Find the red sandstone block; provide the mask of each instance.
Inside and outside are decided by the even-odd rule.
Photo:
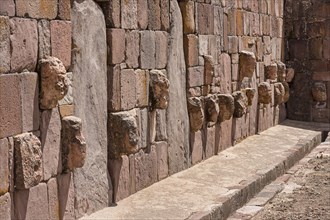
[[[119,183],[116,200],[117,201],[121,200],[129,196],[130,194],[130,172],[129,174],[130,168],[129,160],[128,156],[124,155],[122,157],[122,165],[120,171],[119,179]]]
[[[38,32],[39,36],[38,51],[38,60],[39,60],[51,55],[51,41],[50,26],[50,22],[47,20],[43,19],[38,22]]]
[[[232,146],[232,118],[229,120],[225,121],[220,124],[220,141],[218,149],[218,153],[219,152],[231,146]]]
[[[168,44],[168,36],[167,32],[157,31],[155,33],[155,40],[156,44],[155,53],[155,67],[158,69],[162,69],[166,68],[167,60],[167,56],[168,50],[167,52]]]
[[[62,21],[54,20],[50,22],[51,38],[51,46],[52,56],[59,58],[63,63],[67,70],[68,70],[71,64],[71,43],[72,39],[71,34],[71,22],[66,21]]]
[[[7,192],[8,192],[9,188],[9,177],[10,173],[9,168],[9,144],[7,138],[2,138],[4,139],[0,139],[0,196],[1,196]]]
[[[140,33],[141,40],[140,43],[140,67],[143,69],[154,69],[155,67],[155,42],[155,32],[153,31],[143,31],[141,32]]]
[[[200,34],[213,34],[214,32],[214,12],[213,7],[209,4],[205,4],[197,3],[197,21],[198,23],[197,28],[197,32]]]
[[[15,16],[15,4],[14,0],[2,0],[0,6],[0,15],[11,16]]]
[[[125,29],[137,29],[138,26],[137,21],[137,1],[135,0],[121,0],[121,27]]]
[[[215,155],[218,152],[215,152],[215,147],[216,131],[215,126],[212,126],[207,128],[206,139],[205,141],[206,143],[204,155],[204,158],[202,159],[206,159],[211,157]]]
[[[4,16],[0,16],[0,52],[1,50],[0,57],[0,74],[9,72],[10,70],[10,58],[11,53],[10,42],[10,25],[9,18]]]
[[[136,68],[139,66],[139,62],[140,44],[140,36],[138,31],[127,31],[125,35],[126,39],[126,63],[129,69],[130,68]]]
[[[163,141],[161,142],[156,142],[155,145],[156,150],[157,154],[157,160],[158,176],[158,180],[161,180],[167,177],[168,175],[168,147],[167,142]]]
[[[20,80],[19,76],[16,74],[8,74],[4,75],[0,75],[0,116],[1,114],[0,121],[0,138],[12,136],[18,134],[22,132],[22,115],[21,111]]]
[[[55,178],[51,178],[47,183],[48,200],[49,204],[49,218],[52,219],[60,219],[59,207],[58,190],[57,179]]]
[[[120,99],[121,101],[120,94],[120,74],[121,68],[120,70],[120,65],[117,65],[113,66],[108,66],[108,98],[109,110],[112,111],[116,111],[120,110]]]
[[[228,26],[224,24],[227,24],[228,20],[228,17],[225,13],[223,19],[224,26],[223,24],[223,51],[228,51],[228,37],[227,39],[228,33]]]
[[[235,36],[236,34],[236,22],[237,24],[236,17],[236,10],[234,9],[230,9],[228,12],[228,34],[232,36]]]
[[[160,0],[160,7],[161,13],[160,11],[161,17],[161,30],[167,31],[169,29],[170,25],[169,14],[170,16],[169,5],[169,1],[167,0]]]
[[[74,210],[75,212],[74,201],[74,192],[73,177],[72,173],[65,173],[67,174],[62,174],[57,177],[58,186],[59,210],[60,219],[75,219],[75,215]]]
[[[120,75],[120,92],[121,102],[120,100],[121,106],[121,110],[128,110],[134,108],[136,104],[136,77],[135,73],[133,69],[122,69]]]
[[[137,12],[138,26],[141,30],[147,29],[148,25],[148,12],[149,14],[148,7],[148,1],[146,0],[137,0],[138,5],[137,6],[138,14]]]
[[[191,66],[197,66],[198,64],[198,51],[199,53],[198,46],[198,37],[195,35],[191,34],[189,35],[185,35],[184,38],[184,45],[185,55],[186,65],[190,67]]]
[[[112,28],[120,28],[121,26],[121,13],[120,6],[121,0],[112,0],[102,4],[102,6],[105,18],[106,24],[107,27]]]
[[[236,33],[238,36],[242,36],[243,34],[243,11],[239,10],[237,10],[236,13]]]
[[[37,62],[38,48],[38,41],[37,24],[37,20],[18,18],[10,18],[11,34],[10,38],[12,50],[11,51],[11,72],[20,72],[26,69],[32,72],[35,70]]]
[[[6,219],[13,219],[11,218],[12,210],[11,211],[12,204],[11,200],[12,201],[11,197],[9,193],[7,193],[2,196],[0,196],[0,214],[1,218]]]
[[[148,15],[148,29],[153,30],[160,30],[161,28],[161,17],[160,0],[147,0],[148,4],[148,10],[149,8]]]
[[[202,135],[201,131],[198,131],[194,133],[191,133],[190,138],[190,145],[191,153],[190,151],[191,157],[191,162],[193,166],[201,161],[202,161],[203,155],[203,146]]]
[[[136,78],[136,89],[137,103],[137,107],[146,107],[148,106],[149,96],[149,75],[147,71],[145,70],[135,70]]]
[[[109,54],[108,55],[108,63],[111,64],[118,64],[124,61],[125,59],[125,30],[121,29],[107,29],[107,41]]]
[[[188,70],[187,85],[189,88],[198,86],[202,86],[204,83],[204,68],[201,66],[198,66],[194,67],[189,67]]]
[[[58,5],[59,15],[58,15],[60,19],[65,20],[71,20],[71,0],[59,0]]]
[[[20,17],[29,16],[27,17],[36,18],[40,18],[55,19],[57,15],[58,9],[58,0],[46,0],[48,1],[42,0],[28,0],[30,1],[24,0],[16,0],[16,15]]]

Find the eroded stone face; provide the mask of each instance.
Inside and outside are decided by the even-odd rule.
[[[254,95],[255,97],[256,90],[252,88],[246,88],[244,91],[246,95],[248,102],[248,106],[251,106],[253,101]]]
[[[246,113],[248,101],[247,97],[244,92],[240,91],[237,91],[232,94],[232,95],[234,99],[234,107],[235,105],[234,113],[234,117],[239,118],[243,116]]]
[[[40,140],[36,136],[31,133],[23,133],[25,134],[18,135],[14,137],[15,163],[15,187],[18,189],[27,189],[35,186],[42,181],[43,177],[42,157],[42,153]]]
[[[275,83],[274,86],[274,103],[275,105],[279,105],[284,102],[285,90],[285,89],[282,83]]]
[[[217,122],[218,117],[219,113],[219,109],[218,100],[216,95],[210,95],[205,98],[205,106],[206,112],[205,110],[206,116],[206,120],[210,122]]]
[[[40,109],[50,109],[55,108],[59,100],[63,99],[66,94],[68,90],[69,80],[66,74],[66,70],[62,62],[58,58],[54,57],[47,57],[44,59],[40,60],[41,87],[40,102]]]
[[[140,147],[139,146],[139,134],[137,122],[137,116],[135,111],[124,111],[126,112],[112,113],[109,116],[109,148],[108,153],[110,159],[119,159],[122,155],[126,155],[133,154],[139,151]]]
[[[82,134],[82,122],[80,118],[73,116],[67,116],[62,119],[62,130],[61,134],[62,146],[62,163],[64,171],[71,171],[75,168],[79,168],[83,166],[85,162],[86,154],[86,144],[85,139]]]
[[[187,104],[188,104],[188,108],[190,124],[190,129],[192,132],[196,132],[202,128],[204,120],[204,114],[202,101],[200,98],[196,97],[191,97],[190,99],[189,97]]]
[[[151,71],[150,72],[150,83],[151,101],[152,109],[166,109],[168,105],[169,99],[169,81],[163,72],[159,70],[153,70]]]
[[[283,102],[286,103],[289,99],[290,95],[290,91],[289,84],[286,82],[282,82],[283,88],[284,86],[285,93],[283,98]]]
[[[239,70],[240,80],[241,80],[245,77],[251,78],[253,75],[256,65],[256,58],[253,52],[243,51],[239,53]]]
[[[218,95],[219,109],[219,122],[222,122],[226,120],[229,120],[232,116],[234,112],[235,107],[234,103],[234,99],[232,95],[228,94],[220,94]]]
[[[283,62],[279,61],[277,63],[277,73],[278,81],[283,82],[285,82],[286,78],[286,66]]]
[[[271,103],[272,99],[272,93],[270,84],[267,82],[263,82],[258,85],[258,103],[265,104],[267,104]]]
[[[324,82],[315,82],[313,85],[312,90],[312,94],[314,101],[321,102],[325,102],[327,99],[327,93],[326,86]]]
[[[267,66],[265,66],[265,75],[266,79],[275,80],[277,79],[278,67],[276,63],[273,63]]]

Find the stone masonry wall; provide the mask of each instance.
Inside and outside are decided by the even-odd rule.
[[[287,0],[285,7],[285,18],[286,62],[296,70],[296,76],[293,81],[291,86],[292,90],[291,98],[288,104],[288,117],[292,119],[299,120],[322,122],[330,122],[330,19],[329,11],[330,9],[330,2],[325,0],[313,0],[299,1]]]

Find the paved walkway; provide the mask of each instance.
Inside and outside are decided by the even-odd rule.
[[[211,219],[225,219],[233,212],[244,204],[265,186],[283,174],[306,154],[321,142],[321,130],[329,129],[329,124],[320,124],[291,121],[287,120],[281,125],[276,126],[265,131],[260,134],[249,137],[240,143],[201,163],[189,169],[176,174],[145,189],[140,191],[121,201],[119,201],[117,207],[108,207],[82,219]]]

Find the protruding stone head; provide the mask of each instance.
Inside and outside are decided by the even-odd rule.
[[[137,116],[133,115],[132,111],[125,112],[111,113],[109,117],[109,158],[114,159],[119,158],[123,155],[127,155],[136,153],[140,150],[139,143],[139,132],[137,122]]]
[[[254,95],[255,97],[256,90],[253,88],[248,88],[244,89],[244,91],[246,95],[248,102],[248,106],[251,106],[253,101]]]
[[[273,63],[267,66],[265,66],[265,75],[266,79],[275,80],[277,79],[278,67],[276,63]]]
[[[49,56],[44,59],[40,60],[40,69],[41,83],[40,106],[41,109],[51,109],[57,106],[58,101],[62,99],[67,94],[69,83],[69,79],[66,74],[66,70],[62,62],[58,58],[54,57],[49,57]]]
[[[283,103],[284,102],[285,90],[285,89],[282,83],[279,82],[274,84],[274,103],[275,105],[279,105]]]
[[[219,94],[218,96],[219,108],[220,112],[219,113],[219,122],[222,122],[226,120],[229,120],[232,116],[234,112],[235,107],[234,104],[234,99],[232,95],[228,94]]]
[[[235,108],[234,113],[234,117],[239,118],[240,118],[246,113],[248,101],[246,96],[244,92],[241,91],[237,91],[232,94],[232,95],[234,99],[234,104]]]
[[[277,63],[277,73],[278,81],[283,82],[285,82],[286,78],[286,66],[283,62],[279,61]]]
[[[272,101],[272,93],[270,84],[267,82],[263,82],[258,85],[258,103],[265,104],[270,104]]]
[[[239,68],[240,80],[241,80],[245,77],[251,78],[252,77],[255,70],[256,64],[256,58],[254,53],[252,52],[245,51],[241,51],[239,55]]]
[[[206,120],[210,122],[217,122],[218,117],[219,113],[219,109],[218,100],[216,95],[210,95],[205,98],[206,118]]]
[[[187,104],[188,104],[188,108],[190,124],[190,129],[192,132],[196,132],[202,128],[204,120],[204,114],[202,101],[200,98],[196,97],[191,97],[190,99],[189,97]]]
[[[75,168],[79,168],[83,166],[85,162],[86,154],[86,144],[85,139],[82,134],[82,122],[80,118],[73,116],[67,116],[62,119],[62,130],[61,134],[62,146],[62,163],[64,171],[71,171]]]
[[[166,109],[168,105],[169,99],[169,81],[163,72],[159,70],[151,70],[150,73],[150,99],[152,107],[152,109]]]
[[[323,102],[327,101],[327,91],[326,86],[324,82],[315,82],[312,87],[312,94],[314,101],[319,102]]]
[[[283,88],[284,86],[285,93],[283,99],[283,103],[286,103],[289,99],[290,95],[290,91],[289,84],[286,82],[282,82]]]

